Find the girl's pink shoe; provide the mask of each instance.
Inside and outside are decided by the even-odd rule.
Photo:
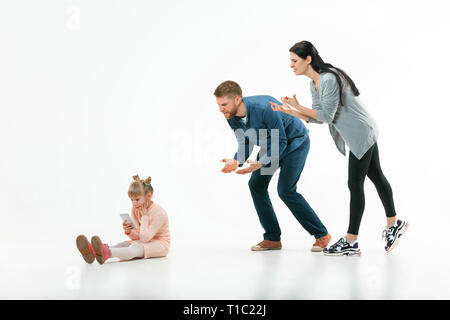
[[[79,235],[76,240],[76,243],[77,247],[85,261],[90,264],[95,260],[95,252],[91,244],[88,240],[85,235]]]
[[[93,236],[91,240],[93,248],[95,252],[95,257],[98,263],[103,264],[107,259],[111,257],[111,251],[108,245],[103,244],[103,243],[98,236]]]

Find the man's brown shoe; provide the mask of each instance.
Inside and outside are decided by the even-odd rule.
[[[254,251],[276,250],[280,250],[282,248],[281,241],[277,241],[263,240],[263,241],[256,245],[251,247],[251,250]]]
[[[311,249],[312,252],[322,252],[324,248],[326,248],[331,240],[331,236],[332,235],[328,234],[327,235],[317,239],[316,240]]]

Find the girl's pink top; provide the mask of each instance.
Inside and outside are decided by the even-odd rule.
[[[137,229],[133,229],[130,234],[128,234],[131,240],[137,240],[144,243],[156,240],[162,241],[167,247],[170,246],[170,237],[168,216],[166,212],[160,205],[155,202],[153,202],[149,209],[150,211],[148,216],[142,216],[140,221],[133,207],[131,217]]]

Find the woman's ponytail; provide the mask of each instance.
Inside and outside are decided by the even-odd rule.
[[[292,46],[289,51],[294,53],[301,58],[306,59],[309,55],[311,58],[311,66],[317,73],[329,72],[335,75],[339,86],[340,92],[340,105],[343,105],[342,97],[343,83],[342,78],[347,82],[355,96],[359,96],[359,91],[351,78],[342,70],[336,67],[329,63],[325,63],[312,43],[305,40],[300,42],[299,42]]]

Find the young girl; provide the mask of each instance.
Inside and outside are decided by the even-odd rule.
[[[312,109],[300,105],[294,93],[293,98],[286,97],[282,98],[282,106],[272,103],[272,108],[276,111],[281,111],[308,122],[329,124],[329,130],[339,151],[345,156],[345,144],[349,147],[348,186],[350,190],[350,221],[347,234],[329,248],[324,250],[324,255],[349,255],[360,254],[357,239],[365,204],[364,189],[364,181],[366,176],[373,182],[384,206],[387,219],[387,226],[383,232],[383,237],[386,242],[385,249],[388,253],[395,247],[401,236],[408,228],[408,222],[397,219],[394,204],[392,190],[380,167],[379,152],[377,142],[378,130],[374,121],[367,111],[359,98],[359,92],[351,78],[342,70],[324,62],[318,53],[317,49],[308,41],[302,41],[294,45],[290,50],[291,67],[296,75],[305,75],[311,79],[310,86],[312,97]]]
[[[167,255],[170,247],[170,237],[168,219],[167,213],[160,205],[152,201],[153,191],[150,177],[142,181],[137,175],[133,177],[134,181],[129,185],[128,194],[132,203],[132,212],[131,217],[137,229],[133,229],[132,225],[124,221],[122,225],[125,233],[131,240],[126,241],[113,246],[110,246],[102,241],[99,236],[93,236],[90,243],[84,235],[79,235],[76,240],[77,247],[86,262],[91,263],[96,259],[101,265],[111,257],[116,257],[122,260],[129,260],[136,258],[163,257]]]

